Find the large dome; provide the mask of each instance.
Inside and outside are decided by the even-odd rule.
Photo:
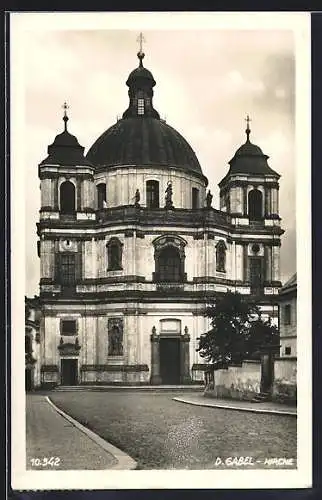
[[[160,119],[160,114],[153,108],[153,88],[156,84],[152,73],[143,66],[144,53],[141,51],[137,54],[139,59],[139,66],[131,72],[126,82],[129,89],[129,106],[120,120],[101,135],[88,151],[86,158],[97,167],[97,169],[120,165],[151,166],[155,167],[162,166],[174,166],[190,172],[194,172],[202,175],[202,171],[196,155],[186,140],[173,128]]]
[[[192,171],[201,174],[202,172],[199,162],[194,152],[188,143],[180,133],[160,119],[148,117],[123,118],[107,130],[99,137],[87,153],[86,158],[97,167],[105,167],[117,165],[130,165],[173,166],[180,167],[188,171]]]

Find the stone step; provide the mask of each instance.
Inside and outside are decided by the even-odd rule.
[[[86,385],[64,386],[59,386],[55,387],[54,391],[64,392],[69,391],[134,391],[149,391],[153,392],[160,391],[174,391],[178,390],[183,391],[197,391],[201,392],[205,389],[203,384],[193,384],[191,385],[142,385],[134,386],[112,385]]]

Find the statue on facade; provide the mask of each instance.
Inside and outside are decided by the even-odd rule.
[[[211,208],[212,205],[213,195],[212,195],[210,190],[208,190],[208,192],[206,196],[206,204],[207,208]]]
[[[111,329],[109,333],[109,337],[108,354],[110,356],[122,356],[123,354],[123,337],[122,333],[120,329],[117,325],[114,325]]]
[[[140,193],[139,189],[136,189],[135,196],[135,207],[138,208],[140,207]]]
[[[165,193],[165,208],[169,209],[173,208],[173,204],[172,197],[173,193],[171,180],[170,182],[169,180]]]

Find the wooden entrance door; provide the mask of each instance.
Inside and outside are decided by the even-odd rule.
[[[161,383],[167,385],[174,385],[180,383],[180,338],[160,338],[160,369]]]
[[[61,362],[61,384],[69,386],[73,385],[77,385],[78,378],[77,374],[78,370],[78,360],[76,359],[62,359]]]

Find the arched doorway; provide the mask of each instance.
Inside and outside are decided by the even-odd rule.
[[[69,181],[66,181],[61,184],[60,189],[60,210],[62,214],[71,214],[75,212],[75,187],[73,183]]]
[[[249,192],[248,199],[248,209],[249,219],[252,220],[260,220],[262,217],[262,193],[258,189],[254,189]]]

